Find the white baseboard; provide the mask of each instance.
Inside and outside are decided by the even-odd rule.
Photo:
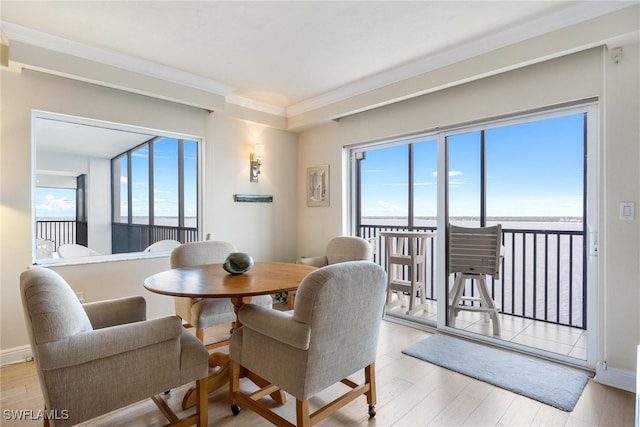
[[[595,382],[614,387],[635,393],[636,391],[636,373],[631,371],[610,367],[602,363],[596,363],[596,373],[594,379]]]
[[[16,363],[25,362],[32,359],[33,355],[32,354],[31,348],[28,344],[24,346],[16,347],[10,349],[0,350],[0,366],[10,365]]]

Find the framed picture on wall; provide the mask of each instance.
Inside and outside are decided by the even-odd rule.
[[[307,168],[307,205],[311,207],[325,206],[329,206],[330,201],[329,186],[329,165],[320,165],[322,166],[311,167]]]

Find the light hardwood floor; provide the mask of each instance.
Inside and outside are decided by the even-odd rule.
[[[319,424],[323,426],[552,426],[634,426],[635,394],[589,381],[574,411],[569,413],[400,353],[405,347],[427,337],[430,333],[383,320],[376,366],[378,399],[376,418],[369,420],[367,413],[367,405],[363,396]],[[0,370],[2,419],[0,425],[22,427],[43,425],[41,420],[9,420],[7,410],[32,410],[34,415],[43,408],[42,397],[33,362],[4,367]],[[166,421],[151,400],[146,400],[83,424],[87,427],[130,426],[161,426]],[[209,426],[269,426],[267,422],[249,410],[242,410],[238,416],[232,416],[227,400],[227,389],[221,389],[209,396]],[[312,409],[331,400],[345,389],[340,384],[326,390],[311,400]],[[280,413],[294,421],[295,403],[291,398],[285,406],[278,408]],[[174,408],[178,409],[185,387],[171,391],[169,399]]]

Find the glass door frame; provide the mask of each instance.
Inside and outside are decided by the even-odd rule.
[[[587,368],[595,369],[599,344],[598,326],[599,322],[599,276],[598,241],[599,219],[599,160],[600,156],[599,111],[596,101],[551,109],[544,112],[536,112],[511,118],[492,121],[488,120],[476,125],[458,127],[438,134],[438,177],[446,177],[437,181],[438,191],[437,222],[438,238],[438,264],[436,270],[438,294],[445,296],[437,300],[437,329],[445,332],[510,348],[546,357],[570,364]],[[492,127],[503,126],[551,118],[578,113],[586,113],[585,134],[585,150],[583,192],[585,198],[583,215],[585,244],[587,248],[584,265],[586,272],[586,311],[588,312],[586,329],[587,339],[587,356],[585,361],[536,348],[506,341],[499,338],[470,332],[447,325],[448,295],[449,282],[447,260],[448,205],[449,175],[447,138],[454,135],[484,130]],[[486,214],[482,209],[481,218]]]

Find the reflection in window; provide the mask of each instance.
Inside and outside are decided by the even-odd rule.
[[[36,259],[49,259],[53,257],[57,250],[59,245],[67,243],[75,243],[76,239],[76,190],[73,188],[64,188],[36,187],[35,196],[36,234]]]
[[[414,175],[413,182],[413,194],[414,226],[436,228],[437,204],[437,139],[427,139],[413,144]]]
[[[114,253],[142,251],[155,242],[168,239],[184,242],[197,240],[197,208],[198,142],[159,136],[111,160],[114,184],[113,201],[115,212],[119,212],[119,218],[114,217],[112,235],[112,249]],[[127,203],[129,195],[131,202]]]
[[[150,224],[149,219],[149,187],[150,183],[149,176],[149,146],[146,144],[141,147],[132,151],[131,156],[131,191],[132,197],[131,201],[132,211],[132,222],[136,224]]]
[[[447,141],[449,165],[448,163],[449,218],[450,222],[457,225],[476,226],[480,225],[481,209],[480,203],[482,190],[481,171],[481,132],[473,132],[448,136]]]
[[[361,163],[361,224],[368,224],[408,226],[408,205],[409,153],[407,144],[377,149],[373,149],[366,152],[366,157]]]

